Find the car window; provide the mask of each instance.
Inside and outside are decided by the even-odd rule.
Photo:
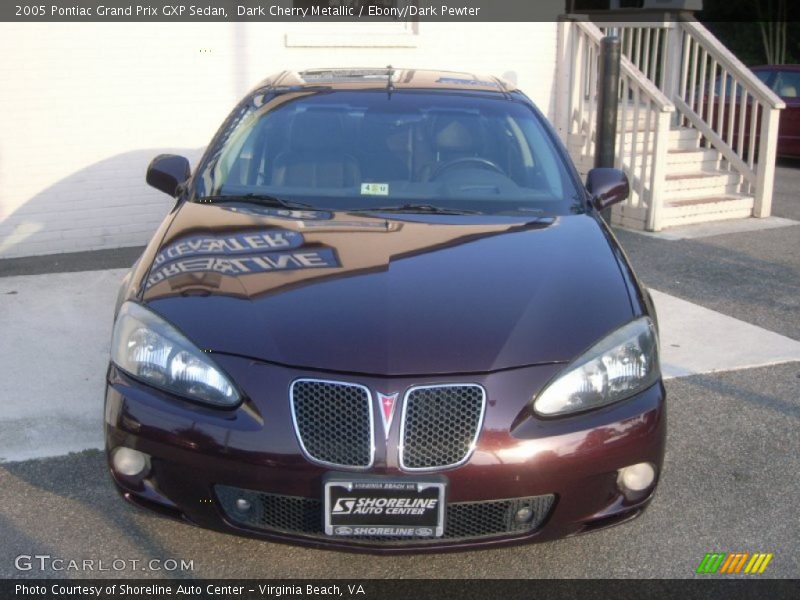
[[[760,80],[764,83],[768,85],[770,77],[772,74],[772,70],[757,70],[753,72],[757,77]],[[727,77],[730,79],[730,76]]]
[[[353,209],[416,203],[489,212],[534,211],[557,214],[575,212],[581,197],[569,171],[539,115],[526,104],[501,97],[402,91],[340,91],[332,92],[300,92],[257,97],[237,115],[216,144],[195,180],[195,197],[250,194],[275,196],[326,209]]]
[[[730,74],[726,74],[723,80],[721,76],[716,77],[714,85],[714,94],[715,98],[719,98],[723,90],[727,98],[730,98],[732,91],[735,85],[735,96],[738,100],[742,96],[743,88],[741,84],[735,83],[733,78]],[[754,70],[753,72],[762,83],[769,85],[769,80],[772,74],[771,70]],[[701,85],[696,93],[700,93]],[[724,91],[723,88],[723,81],[724,83]]]
[[[772,84],[772,88],[775,93],[784,98],[797,98],[800,90],[800,72],[796,71],[782,71],[780,70],[776,72],[775,78]]]

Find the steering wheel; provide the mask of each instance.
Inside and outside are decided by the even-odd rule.
[[[461,157],[448,161],[437,166],[431,174],[428,180],[434,180],[447,170],[457,166],[472,163],[480,167],[490,169],[500,174],[505,175],[504,170],[492,161],[484,158],[476,157]]]

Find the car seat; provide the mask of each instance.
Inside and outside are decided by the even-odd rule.
[[[395,124],[396,117],[391,113],[383,111],[369,110],[364,115],[361,126],[359,149],[360,166],[364,181],[377,182],[408,180],[409,176],[409,166],[407,161],[410,154],[410,129],[406,126],[399,126]]]
[[[435,162],[425,165],[420,172],[419,178],[423,181],[428,181],[439,165],[461,158],[478,157],[483,146],[483,132],[479,117],[471,115],[448,115],[435,117],[432,128],[432,144],[435,154],[434,158]]]
[[[359,184],[361,180],[358,161],[345,151],[344,128],[340,117],[323,110],[307,110],[296,114],[290,128],[287,150],[278,154],[274,161],[271,180],[273,185],[292,187],[335,188],[351,187]]]

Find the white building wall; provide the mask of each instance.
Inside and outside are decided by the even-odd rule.
[[[182,153],[195,162],[223,119],[245,92],[267,75],[280,70],[335,66],[436,68],[491,73],[515,81],[552,119],[556,67],[556,22],[529,23],[419,23],[414,30],[399,25],[238,23],[160,23],[0,24],[0,182],[0,258],[140,245],[146,243],[172,204],[170,199],[144,183],[145,167],[154,155],[164,152]]]

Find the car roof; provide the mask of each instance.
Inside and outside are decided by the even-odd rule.
[[[753,70],[770,70],[774,71],[778,70],[787,71],[800,71],[800,64],[773,64],[769,65],[760,65],[749,67]]]
[[[290,88],[298,89],[323,87],[331,89],[402,89],[461,90],[506,93],[516,90],[516,87],[494,76],[464,72],[412,69],[385,67],[387,68],[330,68],[308,69],[301,71],[286,71],[270,76],[257,87]]]

